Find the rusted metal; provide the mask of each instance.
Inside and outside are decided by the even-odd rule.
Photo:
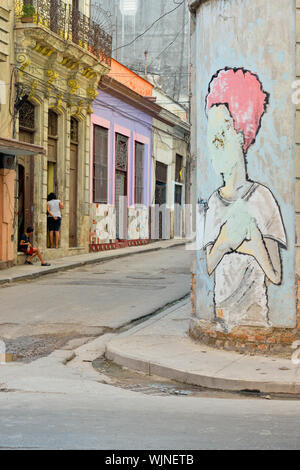
[[[104,31],[99,24],[81,12],[77,8],[65,3],[63,0],[15,0],[15,10],[16,18],[19,19],[23,16],[22,8],[24,4],[31,4],[35,10],[33,17],[33,23],[46,27],[62,38],[71,41],[96,56],[98,60],[110,66],[111,62],[112,46],[112,36]]]

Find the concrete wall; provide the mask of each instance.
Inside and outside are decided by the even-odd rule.
[[[227,103],[221,97],[234,83],[223,78],[217,86],[213,78],[217,71],[227,68],[242,68],[249,71],[247,77],[251,76],[256,83],[260,82],[263,90],[269,94],[269,104],[264,107],[262,119],[246,129],[247,133],[257,130],[256,140],[246,150],[245,141],[241,144],[246,155],[248,179],[264,186],[272,201],[272,205],[277,206],[277,221],[287,236],[286,248],[279,243],[278,247],[283,278],[278,283],[270,281],[266,274],[264,291],[265,327],[270,326],[286,328],[296,328],[295,269],[295,121],[295,109],[292,103],[292,84],[295,79],[295,45],[296,37],[294,0],[275,0],[268,2],[261,0],[211,0],[199,4],[195,19],[195,28],[192,39],[194,52],[193,63],[195,77],[193,87],[194,145],[193,152],[197,154],[197,198],[208,202],[208,210],[212,210],[213,205],[211,197],[224,184],[221,175],[217,176],[211,161],[211,149],[207,143],[211,132],[217,131],[217,117],[210,117],[210,109],[207,108],[208,120],[214,123],[215,129],[208,127],[205,109],[209,83],[213,94],[211,104]],[[209,275],[205,250],[198,251],[195,293],[195,308],[196,318],[214,321],[218,314],[216,307],[216,274]],[[254,321],[244,311],[243,324],[263,326],[254,315]],[[233,102],[234,113],[238,113],[245,103],[240,104],[239,98],[235,96]],[[198,241],[203,244],[203,229],[199,218],[198,229]],[[241,136],[242,132],[236,121],[231,122],[229,117],[230,126]],[[235,223],[234,234],[242,223],[242,217],[238,217]],[[300,214],[299,197],[298,191],[296,209],[298,220]],[[264,202],[258,206],[259,214],[255,220],[263,213]],[[254,114],[258,116],[258,102],[255,97],[253,104],[256,108]],[[220,310],[220,325],[224,324],[224,312]],[[236,319],[231,325],[225,325],[229,329],[240,321]],[[238,310],[238,305],[231,305],[231,311]],[[245,118],[245,123],[253,111],[248,108],[249,113]],[[258,299],[253,296],[252,305]],[[224,145],[221,137],[218,142]],[[224,150],[226,153],[226,138]]]
[[[298,276],[300,276],[300,102],[297,106],[296,117],[296,271]],[[296,41],[297,39],[296,48],[296,68],[297,82],[300,78],[300,0],[296,0]]]

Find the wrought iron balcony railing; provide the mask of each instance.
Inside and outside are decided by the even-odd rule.
[[[101,61],[110,66],[112,49],[112,36],[103,30],[100,25],[87,16],[83,14],[77,9],[66,3],[62,0],[15,0],[15,13],[18,20],[24,18],[23,7],[24,4],[28,4],[34,7],[33,14],[33,23],[44,26],[64,39],[71,41],[76,44],[85,49],[95,56]]]

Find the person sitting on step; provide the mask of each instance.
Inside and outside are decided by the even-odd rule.
[[[33,265],[32,260],[37,255],[41,262],[42,267],[43,266],[50,266],[50,264],[46,262],[45,261],[39,249],[40,248],[34,248],[31,243],[30,240],[30,235],[32,235],[34,230],[33,227],[28,227],[23,235],[21,236],[19,244],[19,250],[27,255],[26,259],[25,264]]]

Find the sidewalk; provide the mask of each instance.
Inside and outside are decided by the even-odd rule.
[[[44,275],[79,267],[85,265],[93,264],[120,258],[126,257],[131,255],[171,248],[176,246],[185,245],[185,240],[165,240],[153,242],[147,245],[125,248],[103,252],[85,254],[51,260],[51,267],[41,267],[39,261],[32,266],[26,265],[20,265],[0,271],[0,285],[2,284],[31,279],[39,277]]]
[[[184,301],[172,307],[158,316],[111,340],[106,345],[106,358],[120,365],[152,375],[156,375],[190,384],[216,389],[240,391],[245,390],[259,391],[265,393],[279,393],[300,394],[300,365],[294,365],[291,360],[274,357],[252,356],[218,350],[196,343],[187,334],[191,309],[189,301]]]

